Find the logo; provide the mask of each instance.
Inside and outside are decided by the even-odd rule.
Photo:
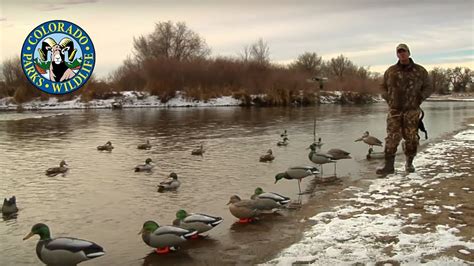
[[[95,64],[95,52],[93,44],[90,38],[83,29],[71,22],[60,20],[52,20],[44,23],[38,26],[30,32],[23,43],[21,55],[21,62],[23,70],[29,81],[36,87],[42,91],[51,94],[66,94],[77,90],[85,84],[92,74]]]

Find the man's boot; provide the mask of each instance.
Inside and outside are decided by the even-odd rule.
[[[415,172],[415,167],[413,166],[413,162],[414,156],[407,156],[406,161],[405,170],[407,173],[411,173]]]
[[[394,167],[395,155],[386,155],[385,158],[385,163],[383,167],[378,167],[376,170],[376,174],[379,175],[384,175],[393,174],[395,171]]]

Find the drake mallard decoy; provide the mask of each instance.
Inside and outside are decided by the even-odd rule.
[[[153,169],[154,165],[152,163],[152,159],[150,158],[148,158],[145,160],[145,164],[142,164],[138,165],[134,168],[135,170],[135,172],[150,171]]]
[[[368,153],[366,157],[368,160],[373,159],[384,159],[385,157],[385,153],[383,152],[375,152],[374,153],[373,148],[369,148]]]
[[[287,137],[283,137],[283,140],[278,142],[277,141],[277,146],[287,146],[289,143],[289,139]]]
[[[115,148],[112,145],[111,141],[107,141],[109,142],[106,142],[106,144],[98,146],[97,145],[97,150],[102,151],[111,151]]]
[[[89,241],[75,238],[62,237],[51,239],[50,231],[48,226],[42,223],[38,223],[33,226],[30,233],[22,239],[25,240],[36,234],[40,237],[36,247],[36,254],[41,261],[47,265],[75,265],[81,262],[102,256],[106,253],[101,246]]]
[[[240,196],[234,195],[233,194],[227,204],[232,215],[239,219],[240,224],[241,223],[245,223],[252,222],[261,212],[261,210],[257,208],[255,200],[241,200]]]
[[[308,155],[309,160],[316,164],[320,165],[321,167],[321,175],[323,172],[323,164],[332,163],[336,163],[336,161],[333,156],[327,153],[324,153],[320,151],[317,151],[317,145],[315,145],[315,142],[308,147],[308,149],[312,149],[311,150]],[[336,175],[336,172],[334,172],[334,175]]]
[[[184,210],[179,210],[176,214],[176,218],[173,222],[173,225],[185,229],[192,230],[196,230],[200,234],[208,231],[218,225],[223,221],[222,217],[216,217],[205,214],[195,213],[188,213]]]
[[[145,144],[141,144],[137,145],[137,148],[140,149],[144,149],[146,150],[151,149],[152,146],[151,145],[149,140],[147,140]]]
[[[176,190],[181,184],[181,183],[178,179],[178,177],[176,173],[172,172],[166,180],[159,183],[158,188],[158,192],[162,192],[166,190]]]
[[[254,192],[254,193],[251,197],[251,199],[267,199],[275,201],[275,202],[281,206],[283,206],[289,203],[290,202],[290,198],[273,192],[264,192],[262,188],[258,187],[257,187]]]
[[[300,184],[302,179],[308,176],[319,174],[319,170],[315,167],[309,166],[294,166],[296,167],[291,167],[286,170],[285,172],[277,174],[275,177],[275,183],[284,178],[284,179],[293,180],[298,180],[299,195],[301,192]]]
[[[16,203],[16,198],[17,197],[13,196],[9,199],[5,198],[1,209],[0,209],[3,215],[10,215],[15,213],[19,211],[18,210]]]
[[[367,144],[368,144],[370,148],[374,146],[383,146],[381,141],[375,137],[371,136],[370,135],[368,131],[366,131],[361,138],[356,139],[355,142],[362,141]]]
[[[203,155],[205,152],[204,148],[203,150],[203,146],[201,143],[200,147],[201,148],[199,148],[192,150],[191,154],[194,155]]]
[[[261,156],[259,160],[261,162],[269,162],[273,161],[275,157],[273,156],[272,151],[270,148],[267,152],[267,154]]]
[[[326,153],[332,156],[333,159],[337,161],[334,164],[334,172],[336,176],[336,168],[337,162],[338,160],[347,159],[351,159],[350,153],[344,150],[336,148],[335,148],[327,151]]]
[[[59,167],[53,167],[46,170],[46,175],[50,176],[54,176],[58,174],[62,174],[67,172],[68,171],[67,164],[65,161],[66,160],[62,160]]]
[[[195,230],[189,230],[181,228],[174,226],[159,226],[156,222],[152,221],[146,221],[143,226],[139,234],[141,234],[143,240],[147,245],[151,247],[156,248],[156,252],[160,254],[169,252],[171,248],[178,246],[183,243],[188,239],[199,233]]]

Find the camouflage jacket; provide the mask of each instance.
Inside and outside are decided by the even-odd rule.
[[[403,111],[410,110],[414,110],[418,109],[422,102],[431,95],[432,91],[429,79],[428,73],[425,68],[420,65],[414,63],[410,57],[410,63],[407,65],[400,64],[400,62],[388,68],[384,74],[382,86],[382,96],[387,102],[390,108]]]

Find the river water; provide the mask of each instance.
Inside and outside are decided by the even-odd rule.
[[[41,264],[35,255],[36,236],[27,241],[21,241],[34,224],[40,222],[48,224],[53,236],[68,236],[91,240],[103,246],[108,254],[83,265],[146,265],[169,264],[245,264],[261,262],[298,238],[276,243],[277,235],[298,235],[296,227],[288,224],[295,212],[277,218],[275,223],[268,219],[256,225],[239,226],[226,205],[231,195],[237,194],[244,198],[249,198],[256,186],[297,199],[297,182],[284,180],[274,185],[274,176],[291,166],[312,164],[308,159],[306,149],[313,140],[313,121],[316,114],[316,133],[324,142],[323,150],[341,148],[351,152],[353,159],[340,161],[337,166],[337,175],[346,183],[373,177],[373,171],[380,162],[366,161],[367,145],[353,141],[367,131],[382,140],[385,136],[386,104],[380,103],[371,105],[322,105],[317,107],[287,108],[248,108],[236,107],[104,110],[69,110],[14,113],[0,113],[0,198],[15,195],[20,209],[17,219],[0,219],[0,265],[30,265]],[[178,208],[223,217],[225,222],[209,232],[209,238],[188,245],[174,254],[160,256],[152,253],[152,249],[144,244],[137,234],[145,220],[155,220],[161,225],[170,224]],[[431,140],[441,141],[444,134],[460,128],[465,118],[474,116],[474,102],[427,102],[422,106],[426,113],[425,122]],[[176,172],[183,185],[176,192],[158,193],[155,186],[171,172]],[[62,159],[66,160],[71,170],[64,176],[48,177],[44,173],[47,168],[57,166]],[[150,173],[134,173],[133,168],[149,157],[155,162],[155,170]],[[262,163],[258,160],[271,147],[276,158],[272,163]],[[98,152],[95,147],[110,140],[116,148],[111,152]],[[278,148],[279,135],[285,128],[288,132],[289,146]],[[147,151],[135,149],[137,144],[143,143],[148,138],[153,148]],[[203,157],[191,155],[191,150],[197,148],[202,143],[206,151]],[[333,166],[324,166],[324,174],[333,175]],[[308,186],[309,179],[303,181],[303,187]],[[331,198],[328,191],[324,198]],[[312,201],[306,197],[303,202]]]

